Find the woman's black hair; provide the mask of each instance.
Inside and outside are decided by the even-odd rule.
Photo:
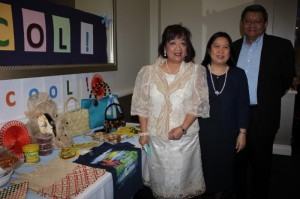
[[[236,65],[236,59],[232,43],[232,40],[230,36],[225,32],[216,32],[216,33],[212,35],[207,44],[206,49],[205,55],[204,59],[201,64],[204,66],[206,66],[211,63],[211,59],[210,52],[209,54],[212,45],[215,40],[220,37],[223,37],[227,39],[230,47],[230,56],[228,60],[227,61],[227,65],[231,67],[237,66]]]
[[[189,62],[193,60],[195,56],[195,51],[193,46],[191,42],[191,32],[185,27],[184,27],[180,24],[174,24],[176,25],[171,25],[166,27],[162,35],[162,40],[159,46],[158,51],[159,55],[165,58],[167,58],[167,54],[166,56],[164,55],[165,47],[169,41],[170,41],[176,38],[181,38],[185,39],[187,46],[187,54],[185,58],[184,59],[185,62]]]

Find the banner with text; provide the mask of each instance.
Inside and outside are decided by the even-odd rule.
[[[107,63],[107,44],[106,27],[102,17],[65,6],[58,5],[45,0],[0,0],[0,66],[9,66],[65,64],[92,64]]]

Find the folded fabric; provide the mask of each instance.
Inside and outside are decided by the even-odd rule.
[[[55,158],[46,165],[38,166],[36,170],[26,173],[21,173],[20,178],[19,178],[10,182],[14,183],[18,183],[26,181],[30,182],[29,183],[29,189],[41,196],[49,198],[62,199],[67,199],[74,198],[81,193],[90,185],[94,183],[100,177],[105,174],[105,169],[100,169],[94,168],[79,164],[76,164],[59,158]]]
[[[140,135],[138,134],[142,132],[141,131],[139,127],[133,126],[126,126],[122,127],[115,131],[114,134],[118,134],[127,135],[129,137],[136,136]]]
[[[112,144],[104,142],[102,145],[92,148],[91,152],[81,156],[76,160],[74,162],[93,167],[98,168],[102,168],[111,173],[113,178],[114,194],[114,198],[117,199],[132,198],[137,191],[142,188],[143,184],[142,182],[141,161],[141,148],[136,148],[133,144],[126,142],[124,143]]]

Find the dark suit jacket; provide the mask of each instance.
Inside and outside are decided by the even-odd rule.
[[[262,130],[276,133],[279,127],[280,123],[281,98],[290,87],[291,87],[294,75],[295,75],[295,56],[293,46],[289,40],[278,37],[264,34],[263,43],[262,49],[259,72],[257,92],[257,98],[259,106],[259,120],[261,123]],[[234,48],[236,55],[239,55],[241,49],[243,38],[242,38],[234,42]]]

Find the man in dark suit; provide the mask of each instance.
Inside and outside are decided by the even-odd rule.
[[[241,17],[241,30],[244,37],[234,42],[234,49],[238,58],[237,66],[244,69],[248,79],[250,99],[250,117],[249,126],[247,134],[247,147],[242,152],[237,154],[236,159],[236,190],[239,199],[246,199],[248,195],[252,199],[268,199],[268,194],[272,156],[273,143],[280,124],[281,98],[291,86],[295,72],[295,56],[293,47],[290,41],[279,37],[268,35],[265,33],[268,23],[268,15],[264,7],[260,5],[250,5],[243,10]],[[249,162],[251,174],[250,184],[247,185],[247,166]],[[247,195],[247,190],[248,185],[250,187]]]

